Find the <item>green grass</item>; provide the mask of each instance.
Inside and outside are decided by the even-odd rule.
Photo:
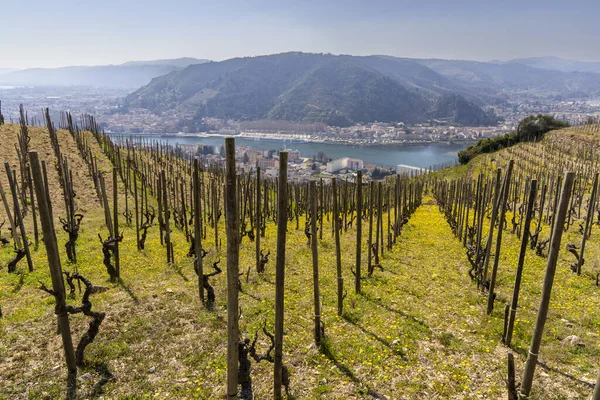
[[[298,399],[359,399],[380,395],[390,399],[436,398],[505,399],[506,349],[500,342],[504,304],[498,300],[491,316],[485,314],[485,300],[467,275],[468,265],[464,250],[430,196],[411,218],[392,251],[386,250],[380,261],[384,268],[362,282],[363,292],[355,295],[350,267],[354,265],[356,239],[354,230],[342,234],[342,262],[346,296],[343,316],[337,316],[335,254],[329,223],[325,218],[323,240],[319,243],[320,283],[326,338],[321,348],[315,347],[313,333],[312,265],[301,218],[299,231],[293,221],[288,226],[286,269],[284,361],[291,371],[291,393]],[[78,384],[82,398],[90,397],[107,368],[114,378],[101,388],[106,399],[182,398],[219,399],[226,393],[226,273],[211,278],[217,299],[213,312],[205,309],[198,299],[197,281],[183,233],[173,229],[176,265],[166,265],[165,249],[160,246],[157,226],[149,231],[146,251],[136,251],[134,230],[123,225],[124,240],[121,246],[122,285],[111,283],[104,268],[97,232],[106,233],[99,205],[87,210],[78,244],[78,267],[81,274],[110,290],[91,296],[95,309],[108,313],[96,339],[86,350],[87,366],[78,373],[87,377]],[[34,254],[35,272],[18,274],[0,273],[0,302],[5,316],[0,321],[0,398],[57,398],[65,395],[66,371],[60,337],[57,333],[53,298],[37,289],[38,280],[51,283],[42,245]],[[600,294],[587,275],[578,277],[569,272],[570,255],[562,250],[540,357],[549,368],[537,367],[533,395],[537,399],[587,398],[592,390],[584,382],[594,382],[600,362]],[[274,271],[276,227],[269,223],[262,247],[272,252],[263,277],[254,272],[254,244],[244,237],[240,257],[240,272],[252,268],[248,283],[242,278],[240,332],[250,339],[265,324],[272,333],[274,321]],[[517,375],[519,380],[533,329],[546,260],[527,253],[521,300],[513,341],[516,353]],[[502,248],[497,286],[499,300],[510,298],[519,244],[517,237],[507,234]],[[251,366],[256,399],[272,397],[272,365],[262,362]],[[217,259],[225,266],[225,247],[216,252],[210,227],[203,246],[209,251],[205,266]],[[600,243],[600,230],[594,229],[585,266],[592,266],[600,255],[593,243]],[[559,340],[573,333],[581,337],[587,345],[582,349],[566,349]],[[88,319],[79,315],[70,318],[75,341],[87,327]],[[65,261],[65,233],[58,235],[64,271],[75,268]],[[0,264],[4,266],[13,251],[8,246],[0,251]],[[261,334],[258,343],[260,353],[268,347],[269,341]],[[219,232],[225,246],[224,219]],[[563,243],[578,237],[570,231]],[[81,297],[79,293],[70,303],[79,304]],[[366,240],[363,261],[366,265]]]
[[[434,204],[427,204],[418,209],[392,252],[386,252],[381,260],[385,270],[364,281],[362,295],[352,293],[353,276],[349,272],[356,238],[351,232],[343,236],[344,276],[348,293],[343,318],[336,315],[334,252],[321,245],[321,287],[327,340],[321,351],[314,346],[312,332],[312,279],[310,259],[303,230],[289,229],[286,281],[285,361],[292,373],[291,391],[299,398],[362,398],[374,392],[389,398],[416,398],[428,395],[496,398],[502,394],[506,350],[499,342],[502,326],[502,304],[497,304],[492,317],[485,317],[485,301],[468,278],[465,254]],[[100,378],[93,368],[105,363],[117,380],[103,387],[107,397],[133,395],[217,398],[223,394],[226,376],[225,319],[225,275],[216,276],[217,302],[214,312],[205,311],[198,301],[191,261],[182,256],[187,249],[183,240],[176,241],[176,259],[181,271],[166,265],[156,230],[151,232],[147,253],[137,253],[132,230],[127,229],[122,254],[123,280],[138,302],[121,287],[107,281],[96,242],[82,238],[80,271],[98,285],[110,286],[110,291],[93,296],[95,309],[108,312],[96,341],[86,350],[86,359],[93,366],[87,369],[95,379],[79,383],[83,394]],[[11,293],[2,297],[6,317],[0,322],[3,363],[10,368],[0,370],[9,384],[2,390],[10,397],[20,394],[25,381],[35,396],[63,391],[65,372],[60,340],[56,335],[52,299],[36,289],[35,279],[26,279],[17,297]],[[593,289],[582,279],[559,273],[541,359],[560,371],[593,380],[600,339],[584,333],[598,321],[597,303],[591,303]],[[251,338],[265,321],[272,331],[274,311],[274,262],[270,262],[262,279],[252,272],[239,301],[242,308],[241,333]],[[514,338],[519,368],[524,364],[524,353],[531,335],[544,261],[532,255],[527,263],[522,300]],[[545,377],[539,369],[534,390],[538,398],[560,398],[560,393],[586,394],[589,389],[554,372]],[[271,364],[252,365],[256,398],[271,396]],[[506,297],[511,288],[513,251],[504,252],[498,283],[499,295]],[[565,353],[556,337],[577,332],[587,341],[585,350]],[[245,239],[240,260],[242,269],[253,264],[253,245]],[[588,306],[580,309],[570,294],[570,281],[580,282],[579,294]],[[263,247],[274,249],[275,226],[269,226]],[[36,259],[36,277],[48,281],[39,252]],[[561,392],[549,391],[542,386],[542,381],[560,382]],[[20,277],[3,274],[2,286],[13,287]],[[87,323],[82,317],[72,317],[74,331],[82,331]],[[560,319],[567,316],[575,327],[566,329]],[[516,248],[509,234],[507,248]],[[260,350],[269,344],[261,337]],[[207,243],[212,258],[215,250]]]

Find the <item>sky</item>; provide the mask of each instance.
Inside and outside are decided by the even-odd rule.
[[[362,55],[383,54],[404,57],[462,59],[485,61],[540,56],[556,56],[587,61],[600,61],[600,24],[593,20],[600,14],[600,1],[592,0],[555,1],[551,0],[322,0],[318,1],[230,0],[53,0],[2,1],[0,12],[0,68],[57,67],[71,65],[94,65],[117,64],[128,61],[188,57],[216,60],[293,51]]]

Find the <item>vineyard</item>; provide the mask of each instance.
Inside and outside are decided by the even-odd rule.
[[[172,147],[143,138],[112,139],[100,132],[93,117],[62,114],[60,120],[30,121],[22,108],[20,124],[0,124],[0,160],[5,162],[0,177],[0,380],[0,398],[169,398],[410,399],[461,398],[600,399],[600,390],[594,391],[600,365],[600,201],[598,193],[600,126],[592,125],[550,131],[541,141],[524,143],[473,159],[466,165],[418,176],[392,176],[383,181],[366,181],[359,172],[355,181],[325,180],[297,182],[287,176],[287,152],[279,153],[279,178],[265,178],[260,169],[247,173],[236,169],[234,138],[225,139],[226,162],[206,165]]]

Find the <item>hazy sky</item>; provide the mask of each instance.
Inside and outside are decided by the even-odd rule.
[[[215,60],[296,50],[308,52],[325,52],[361,55],[382,54],[410,57],[430,57],[485,60],[551,55],[584,60],[600,60],[600,25],[595,21],[600,13],[600,0],[545,1],[531,0],[398,0],[394,1],[326,0],[315,1],[191,0],[35,0],[3,1],[0,10],[0,68],[51,67],[70,65],[116,64],[127,61],[190,56]]]

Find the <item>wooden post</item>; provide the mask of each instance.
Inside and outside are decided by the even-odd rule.
[[[263,195],[263,214],[265,218],[265,222],[264,220],[262,224],[266,226],[266,219],[270,218],[270,213],[269,194],[270,196],[268,181],[266,180],[264,181],[265,185]],[[262,228],[261,231],[261,237],[265,237],[262,232]]]
[[[488,234],[488,238],[486,243],[484,263],[482,275],[480,276],[481,282],[480,281],[482,291],[485,290],[485,282],[487,278],[487,274],[489,263],[492,242],[494,229],[497,216],[498,207],[498,203],[500,200],[500,189],[501,185],[500,181],[501,173],[501,169],[497,169],[496,176],[493,205],[492,214],[490,224],[490,228]]]
[[[355,276],[355,291],[358,295],[361,291],[361,262],[362,240],[362,210],[363,206],[362,187],[362,171],[358,170],[357,173],[356,183],[357,189],[357,208],[356,225],[357,223],[356,232],[356,253]]]
[[[211,180],[212,186],[211,184],[212,207],[214,235],[215,248],[219,254],[218,226],[218,214],[219,206],[218,202],[217,191],[218,185],[215,178],[214,171],[213,173],[213,179]]]
[[[318,348],[321,344],[321,313],[320,302],[319,281],[318,248],[317,225],[317,200],[316,185],[315,181],[310,181],[309,186],[310,194],[310,204],[311,210],[310,214],[311,228],[311,247],[313,271],[314,305],[315,312],[314,321],[315,327],[314,325],[315,342]],[[336,236],[338,233],[336,230]]]
[[[369,227],[367,240],[368,244],[367,254],[368,260],[368,273],[370,277],[372,270],[372,258],[373,248],[372,244],[373,236],[373,224],[374,204],[375,182],[371,180],[369,187],[369,202],[368,206],[369,210]]]
[[[36,204],[35,202],[33,184],[30,167],[28,167],[27,172],[27,176],[31,202],[32,214],[33,221],[34,237],[34,251],[37,251],[39,244],[39,236],[37,216]]]
[[[124,180],[125,204],[125,211],[124,215],[126,219],[126,223],[129,228],[130,225],[129,202],[128,200],[130,188],[130,175],[131,170],[129,154],[128,154],[126,170],[126,175]]]
[[[53,217],[49,207],[50,199],[46,196],[46,192],[37,152],[30,152],[29,155],[31,167],[35,185],[35,190],[39,209],[43,235],[43,239],[46,250],[52,281],[53,289],[55,294],[56,306],[55,312],[58,320],[58,325],[60,329],[68,372],[68,399],[75,399],[76,395],[76,382],[77,370],[75,357],[68,316],[66,309],[66,297],[58,248],[56,234],[54,230]]]
[[[200,178],[200,197],[202,204],[202,210],[205,210],[202,214],[202,221],[201,225],[202,229],[201,230],[203,239],[206,239],[206,227],[208,226],[207,219],[207,215],[206,208],[207,210],[206,201],[206,187],[204,183],[204,171],[201,171]]]
[[[5,165],[7,176],[11,190],[13,199],[13,204],[15,212],[15,221],[19,228],[21,235],[23,248],[25,252],[28,265],[29,272],[33,272],[33,264],[30,253],[28,241],[19,204],[19,200],[17,192],[17,186],[15,178],[12,174],[9,162],[5,162]],[[16,236],[16,232],[12,233]]]
[[[0,183],[0,193],[10,226],[11,226],[11,234],[15,242],[16,248],[21,248],[21,240],[17,232],[16,226],[13,218],[13,214],[11,210],[10,204],[9,204],[4,190],[2,185]]]
[[[161,246],[165,245],[164,244],[164,229],[163,206],[163,199],[162,180],[160,176],[159,176],[156,183],[157,189],[157,193],[156,197],[157,201],[158,213],[157,217],[158,219],[159,231]]]
[[[542,338],[544,327],[547,317],[549,308],[550,298],[560,247],[563,232],[563,228],[567,212],[575,175],[573,172],[565,172],[564,181],[561,192],[559,206],[554,218],[552,240],[550,246],[540,304],[535,328],[524,371],[520,392],[522,397],[528,397],[530,393]]]
[[[260,247],[261,239],[261,211],[261,194],[260,171],[260,167],[257,167],[256,172],[256,195],[255,218],[255,228],[256,232],[255,237],[256,263],[256,270],[259,271],[260,267],[261,257],[260,253],[261,249]]]
[[[596,194],[598,186],[598,180],[599,174],[595,173],[594,179],[588,207],[588,211],[587,215],[580,248],[580,252],[576,268],[577,275],[581,275],[581,268],[583,264],[584,260],[584,255],[585,247],[587,239],[588,232],[593,222],[593,212],[594,208],[593,206],[595,202]]]
[[[476,274],[480,274],[481,265],[481,248],[482,244],[481,242],[483,231],[482,233],[483,225],[483,216],[486,202],[485,199],[485,194],[487,191],[488,184],[486,183],[481,185],[480,191],[478,195],[477,204],[477,220],[473,222],[477,224],[475,260],[476,260]]]
[[[282,393],[281,389],[282,383],[282,350],[284,323],[284,291],[285,269],[285,254],[287,223],[287,200],[288,195],[287,182],[287,177],[288,151],[282,151],[279,155],[279,177],[277,206],[277,223],[278,221],[277,234],[276,275],[275,302],[275,327],[274,350],[274,398],[278,400],[282,398]]]
[[[400,174],[396,173],[395,193],[395,197],[394,208],[395,208],[394,215],[395,226],[394,227],[394,244],[399,236],[400,229],[400,225],[399,220],[401,215],[400,200]]]
[[[228,325],[227,380],[227,391],[228,399],[237,399],[238,383],[238,344],[239,338],[238,315],[239,310],[238,297],[239,251],[239,239],[237,197],[235,151],[235,139],[231,137],[225,138],[226,154],[226,188],[227,192],[226,203],[226,225],[227,247],[227,291],[228,299],[227,303]]]
[[[390,251],[392,248],[392,243],[391,222],[391,196],[390,187],[386,187],[387,207],[387,246]]]
[[[466,203],[465,208],[466,206],[466,213],[464,223],[464,225],[463,246],[466,247],[467,243],[467,239],[469,230],[468,231],[469,225],[469,216],[471,205],[472,199],[471,182],[469,182],[466,189],[466,197],[465,199]]]
[[[322,240],[323,238],[323,222],[325,209],[324,198],[324,191],[323,178],[320,178],[320,222],[319,239]]]
[[[552,243],[552,237],[554,233],[554,229],[553,229],[558,207],[559,201],[559,197],[561,188],[562,176],[558,176],[557,178],[556,187],[552,211],[552,215],[550,220],[551,222],[551,231],[550,235],[549,242]]]
[[[48,180],[47,173],[46,161],[42,161],[41,163],[42,169],[43,179],[46,196],[47,199],[50,199],[50,193]],[[53,215],[53,211],[51,201],[50,203],[49,201],[48,206],[50,213],[50,215]],[[51,221],[52,223],[53,229],[54,231],[54,223],[55,222]]]
[[[375,266],[379,266],[379,257],[380,253],[383,249],[383,246],[380,246],[380,241],[383,241],[383,236],[380,232],[382,228],[382,183],[378,181],[377,186],[377,213],[375,243],[374,254],[374,258]]]
[[[114,220],[113,224],[115,244],[114,255],[116,276],[120,280],[120,268],[119,245],[119,239],[118,241],[119,233],[119,221],[118,198],[118,169],[113,167],[113,216]]]
[[[186,240],[189,238],[189,230],[187,214],[186,198],[185,187],[183,177],[180,182],[180,187],[181,203],[180,207],[181,207],[180,213],[183,215],[183,229],[185,234]]]
[[[334,201],[333,204],[333,216],[335,228],[336,263],[337,283],[337,293],[338,311],[338,315],[341,316],[343,312],[343,280],[341,260],[340,239],[339,213],[338,208],[337,201],[334,200],[337,198],[337,182],[336,178],[332,178],[332,188]]]
[[[203,270],[202,251],[202,233],[201,224],[202,220],[201,215],[200,193],[199,164],[199,160],[194,157],[193,164],[193,182],[194,220],[194,238],[195,260],[196,272],[198,277],[199,295],[201,301],[204,302]]]
[[[136,233],[137,247],[138,251],[141,250],[140,241],[140,228],[139,207],[137,178],[135,170],[133,172],[134,197],[135,217]],[[160,211],[160,200],[159,202],[159,213]],[[162,240],[162,234],[161,236],[161,242]],[[156,197],[160,197],[160,195]]]
[[[593,394],[592,399],[593,400],[600,400],[600,373],[599,375],[595,385]]]
[[[162,194],[160,194],[162,197],[163,212],[164,220],[165,238],[165,242],[167,254],[167,263],[171,263],[174,261],[172,257],[172,245],[170,237],[170,215],[169,204],[167,195],[167,191],[166,176],[164,169],[161,172],[161,180]]]
[[[529,240],[531,220],[535,211],[535,201],[537,193],[537,180],[531,180],[529,196],[523,229],[521,245],[518,262],[512,299],[510,306],[510,311],[507,323],[506,335],[503,339],[504,344],[510,347],[516,314],[520,289],[521,280],[523,269],[525,256],[526,254]]]
[[[112,219],[110,215],[110,209],[107,196],[106,191],[105,183],[103,175],[99,172],[99,180],[101,188],[102,198],[105,215],[105,220],[110,236],[114,238],[114,233],[112,223]]]
[[[515,375],[514,361],[514,357],[513,353],[509,349],[508,355],[507,370],[508,368],[507,379],[507,384],[508,400],[518,400],[518,396],[516,388]]]
[[[498,223],[498,228],[494,258],[494,262],[488,291],[487,310],[488,315],[492,312],[494,301],[494,291],[500,257],[501,246],[507,202],[512,172],[514,165],[514,160],[510,160],[504,179],[503,188],[501,191],[501,198],[499,198],[500,204],[500,213]]]

